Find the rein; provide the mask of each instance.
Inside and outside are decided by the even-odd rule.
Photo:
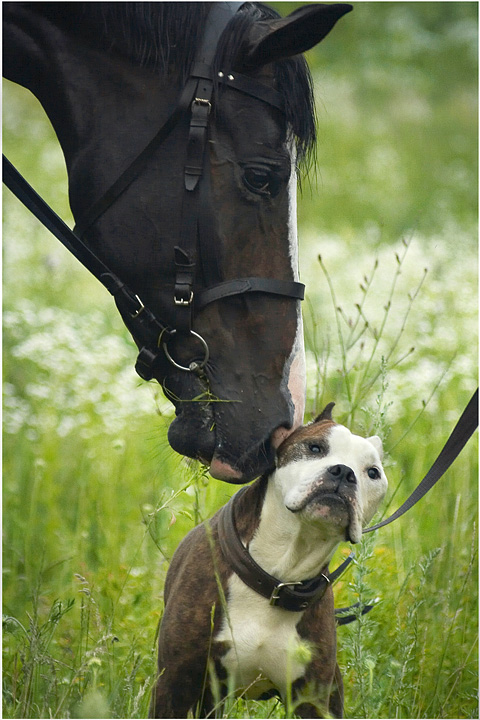
[[[210,260],[216,256],[213,241],[213,220],[208,189],[208,154],[206,150],[208,126],[215,83],[248,95],[284,112],[284,97],[271,87],[238,73],[218,72],[214,82],[212,66],[219,38],[228,23],[241,6],[243,2],[217,2],[212,5],[205,27],[203,38],[189,77],[177,104],[153,139],[105,193],[80,219],[72,231],[28,183],[13,165],[3,155],[3,181],[16,196],[111,293],[127,327],[140,348],[135,367],[139,376],[148,381],[155,376],[155,367],[162,353],[178,369],[204,376],[204,368],[210,358],[207,342],[192,329],[194,311],[220,299],[246,293],[266,293],[298,300],[304,300],[305,285],[298,282],[273,278],[251,277],[222,281],[218,277],[202,291],[194,291],[197,259],[196,252],[198,235],[207,249],[205,255]],[[83,235],[123,193],[140,173],[152,154],[162,145],[181,117],[190,113],[186,155],[180,236],[174,248],[174,258],[176,274],[173,301],[175,312],[174,328],[162,322],[142,301],[83,241]],[[186,366],[177,363],[168,350],[168,342],[177,333],[195,339],[203,348],[203,358]]]
[[[405,502],[390,516],[377,524],[363,530],[363,533],[371,532],[389,524],[403,515],[419,501],[433,487],[449,468],[457,457],[478,426],[478,388],[470,400],[449,437],[437,458],[425,476]]]

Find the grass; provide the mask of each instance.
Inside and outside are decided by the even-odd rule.
[[[202,467],[184,461],[169,449],[166,437],[172,407],[153,386],[140,382],[133,372],[134,348],[106,294],[6,192],[4,196],[4,274],[3,715],[10,718],[146,717],[155,672],[156,628],[162,612],[162,590],[169,559],[185,533],[226,501],[235,488],[210,479]],[[304,308],[308,374],[308,417],[335,399],[335,417],[357,432],[383,436],[390,487],[385,513],[397,508],[429,468],[474,389],[476,372],[476,34],[476,3],[355,3],[355,9],[309,57],[316,80],[320,127],[318,184],[306,189],[299,208],[302,276],[309,294]],[[373,612],[338,631],[339,661],[344,674],[347,716],[379,718],[478,718],[477,695],[477,441],[475,437],[437,487],[401,520],[367,537],[356,551],[356,564],[334,587],[338,606],[380,598]],[[5,151],[68,221],[65,174],[57,143],[35,100],[6,82],[4,101]],[[241,699],[228,702],[228,717],[285,717],[287,713],[277,702],[255,703]]]

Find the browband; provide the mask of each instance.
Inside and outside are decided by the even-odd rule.
[[[206,79],[215,82],[220,83],[226,87],[233,89],[262,101],[272,106],[285,113],[285,101],[283,95],[273,88],[266,85],[250,77],[235,71],[231,72],[224,71],[220,71],[214,76],[210,67],[203,63],[195,63],[191,72],[191,77]]]

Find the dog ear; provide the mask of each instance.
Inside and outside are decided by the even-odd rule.
[[[318,416],[314,419],[313,423],[319,422],[324,420],[328,420],[333,421],[332,414],[332,410],[335,405],[335,402],[330,402]]]
[[[383,458],[383,444],[381,438],[378,436],[372,436],[366,439],[375,447],[375,448],[379,454],[381,461]]]
[[[250,47],[247,56],[242,63],[246,69],[257,69],[268,63],[287,58],[305,52],[320,42],[331,30],[339,18],[354,8],[348,4],[323,4],[311,3],[296,10],[286,17],[265,23],[267,30],[264,35],[254,42]]]

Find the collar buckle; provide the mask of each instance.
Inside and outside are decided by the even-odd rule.
[[[277,606],[280,600],[280,594],[281,590],[285,587],[303,585],[303,581],[298,581],[294,582],[290,582],[278,583],[274,588],[270,597],[269,602],[270,606]]]

